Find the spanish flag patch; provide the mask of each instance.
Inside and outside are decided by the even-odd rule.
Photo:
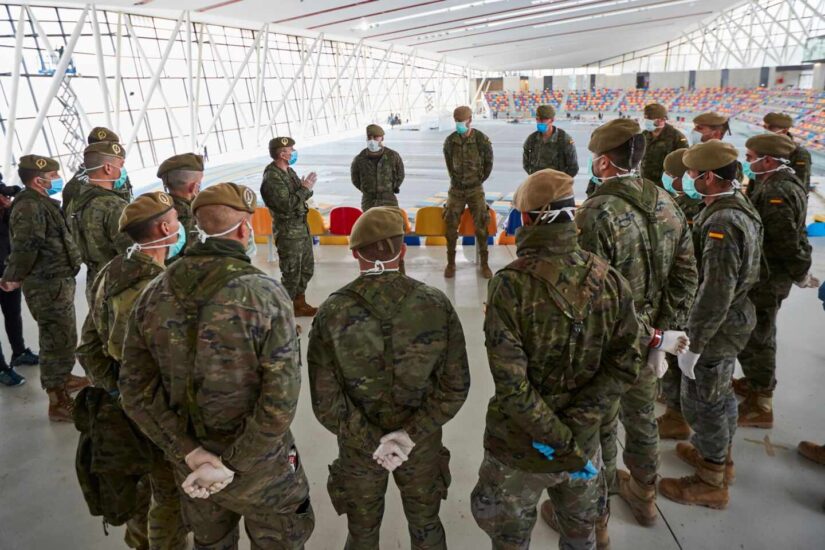
[[[784,203],[783,199],[779,198],[772,198],[774,199],[769,199],[769,204],[773,204],[778,205],[784,204]]]
[[[709,231],[708,236],[710,238],[716,239],[719,240],[723,240],[725,236],[724,233],[713,231]]]

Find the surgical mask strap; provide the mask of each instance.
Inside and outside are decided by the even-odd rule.
[[[567,215],[570,221],[575,220],[575,215],[576,207],[564,207],[560,209],[550,210],[543,210],[536,212],[530,212],[538,215],[536,222],[536,224],[551,224],[563,213]]]
[[[399,259],[401,255],[401,251],[400,249],[397,255],[391,259],[386,261],[376,260],[369,260],[365,258],[357,250],[356,253],[360,259],[368,263],[372,263],[374,267],[367,270],[362,270],[361,273],[367,276],[375,276],[383,274],[385,272],[398,272],[400,268],[386,268],[385,263],[391,263]]]
[[[216,234],[209,234],[204,231],[199,227],[196,227],[198,234],[199,240],[202,244],[209,238],[221,237],[228,234],[237,229],[239,226],[247,220],[242,220],[230,228],[223,232]]]
[[[177,232],[158,239],[144,243],[135,243],[127,248],[126,253],[127,259],[130,259],[134,252],[142,250],[146,250],[164,248],[166,248],[170,245],[154,245],[157,243],[167,240],[172,237],[178,238],[178,234]],[[148,246],[153,245],[155,246]]]
[[[88,172],[96,170],[104,166],[104,164],[98,166],[90,168],[84,168],[83,172],[83,176],[85,180],[91,182],[91,181],[106,182],[114,182],[121,178],[120,177],[113,179],[103,179],[95,178],[93,179],[88,176]]]

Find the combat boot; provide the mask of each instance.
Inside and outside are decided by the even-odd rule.
[[[488,279],[492,278],[492,272],[488,264],[489,251],[485,251],[480,253],[480,267],[481,273],[483,278]]]
[[[609,514],[606,515],[596,520],[596,534],[597,550],[610,550],[610,541],[607,529],[608,526]],[[560,530],[554,507],[550,500],[546,500],[540,508],[541,516],[545,523],[552,529],[560,534]]]
[[[70,373],[66,379],[65,385],[65,389],[67,393],[72,394],[77,392],[91,384],[89,379],[85,376],[79,377]]]
[[[737,379],[732,379],[732,387],[735,393],[736,394],[743,397],[747,397],[750,392],[750,388],[746,378],[742,377]]]
[[[668,407],[663,415],[657,418],[658,429],[660,438],[663,439],[686,440],[690,437],[691,429],[681,413],[678,411]]]
[[[643,526],[653,526],[658,516],[657,510],[655,505],[656,495],[656,489],[655,484],[646,485],[642,484],[626,471],[617,470],[617,479],[619,486],[619,494],[628,505],[638,523]]]
[[[727,485],[725,481],[725,464],[714,464],[703,460],[697,468],[696,474],[678,479],[672,478],[662,479],[659,485],[659,490],[665,497],[678,503],[689,505],[699,505],[714,509],[725,509],[729,501],[729,494]]]
[[[690,443],[680,442],[676,444],[676,453],[679,458],[689,465],[697,469],[704,460],[699,451]],[[730,449],[726,458],[725,469],[725,480],[728,485],[733,485],[735,481],[735,468]]]
[[[293,301],[294,313],[295,317],[314,317],[318,309],[308,304],[305,299],[305,294],[298,294]]]
[[[798,444],[798,452],[804,457],[819,464],[825,465],[825,445],[819,445],[813,442],[805,441]]]
[[[49,398],[49,405],[48,412],[49,420],[56,422],[73,422],[74,401],[67,392],[65,387],[55,388],[47,390],[47,394]]]
[[[773,424],[772,391],[751,391],[743,402],[739,404],[738,411],[738,426],[743,427],[750,427],[766,429],[771,429]]]
[[[453,278],[455,275],[456,267],[455,263],[456,251],[448,251],[447,254],[448,262],[446,267],[444,271],[444,278]]]

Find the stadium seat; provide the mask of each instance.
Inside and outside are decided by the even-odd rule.
[[[429,246],[437,245],[441,246],[446,245],[446,225],[443,218],[443,207],[437,206],[427,206],[419,209],[416,214],[415,221],[415,233],[420,236],[426,237],[425,244]]]
[[[475,236],[475,226],[469,208],[466,208],[462,214],[459,225],[459,235],[466,237]],[[495,235],[497,231],[497,217],[495,211],[488,206],[489,217],[488,230],[488,235]]]
[[[510,236],[515,236],[517,229],[522,226],[522,219],[521,212],[514,208],[513,208],[508,215],[508,216],[505,228],[506,234]]]
[[[332,235],[349,236],[353,226],[362,213],[359,208],[343,206],[333,208],[330,212],[330,218],[329,233]]]
[[[307,219],[310,233],[313,237],[325,235],[326,231],[323,218],[319,210],[311,207],[308,212]]]
[[[268,207],[257,207],[252,218],[252,224],[255,237],[255,242],[259,244],[267,243],[268,247],[268,262],[274,261],[273,220]]]

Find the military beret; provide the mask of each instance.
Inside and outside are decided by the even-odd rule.
[[[767,125],[779,128],[791,128],[793,125],[793,121],[792,117],[784,113],[770,112],[764,116],[763,121]]]
[[[640,126],[635,120],[629,119],[614,119],[599,127],[592,133],[588,148],[592,152],[596,154],[601,154],[614,149],[627,142],[635,135],[640,133]]]
[[[536,118],[544,120],[550,119],[554,119],[556,115],[555,108],[551,105],[540,105],[536,110]]]
[[[355,223],[351,231],[349,248],[355,250],[385,240],[395,237],[403,236],[405,232],[405,225],[402,211],[396,207],[373,207],[362,214]]]
[[[693,119],[694,124],[712,126],[722,126],[728,124],[728,119],[729,118],[715,112],[706,112],[708,113],[703,113],[697,116]]]
[[[19,157],[18,168],[43,172],[57,171],[60,167],[59,162],[49,157],[37,155],[32,154]]]
[[[119,136],[116,133],[109,129],[104,127],[94,127],[88,135],[87,142],[90,145],[94,143],[107,141],[116,142],[120,142]]]
[[[751,137],[746,142],[745,147],[760,155],[766,155],[779,158],[788,159],[796,148],[796,146],[792,139],[785,135],[770,133],[766,133]]]
[[[684,163],[683,158],[688,149],[684,148],[676,149],[665,157],[663,166],[665,172],[675,178],[679,178],[683,176],[687,169]]]
[[[667,109],[663,105],[656,103],[645,105],[644,110],[644,117],[648,119],[662,119],[667,118]]]
[[[384,136],[385,132],[381,126],[375,124],[371,124],[367,126],[366,131],[367,137],[373,137]]]
[[[295,145],[295,140],[290,137],[277,137],[269,140],[269,148],[270,156],[274,158],[277,152],[282,148],[291,147]]]
[[[165,160],[159,167],[157,173],[157,177],[161,177],[168,172],[175,170],[180,170],[197,171],[202,172],[204,169],[203,156],[192,153],[186,153],[173,156]]]
[[[123,209],[119,219],[119,231],[122,232],[130,225],[148,220],[164,214],[173,208],[173,200],[169,195],[160,191],[148,193],[141,195]]]
[[[466,106],[459,106],[454,110],[453,117],[456,122],[463,122],[469,120],[472,116],[472,111],[470,107]]]
[[[194,200],[192,204],[192,212],[203,206],[216,205],[227,206],[236,210],[254,213],[256,208],[257,198],[254,192],[248,187],[230,182],[224,182],[208,187],[200,192]]]
[[[735,162],[738,157],[738,151],[732,144],[715,139],[712,139],[706,142],[692,146],[683,156],[682,162],[689,169],[701,171],[712,171],[729,165]]]
[[[530,212],[537,211],[551,203],[574,197],[573,184],[574,179],[566,173],[551,169],[544,169],[533,173],[516,189],[513,199],[513,203],[516,209],[522,212]]]
[[[120,158],[125,158],[125,151],[121,143],[104,141],[105,142],[97,142],[87,146],[84,151],[84,155],[91,153],[95,153]]]

